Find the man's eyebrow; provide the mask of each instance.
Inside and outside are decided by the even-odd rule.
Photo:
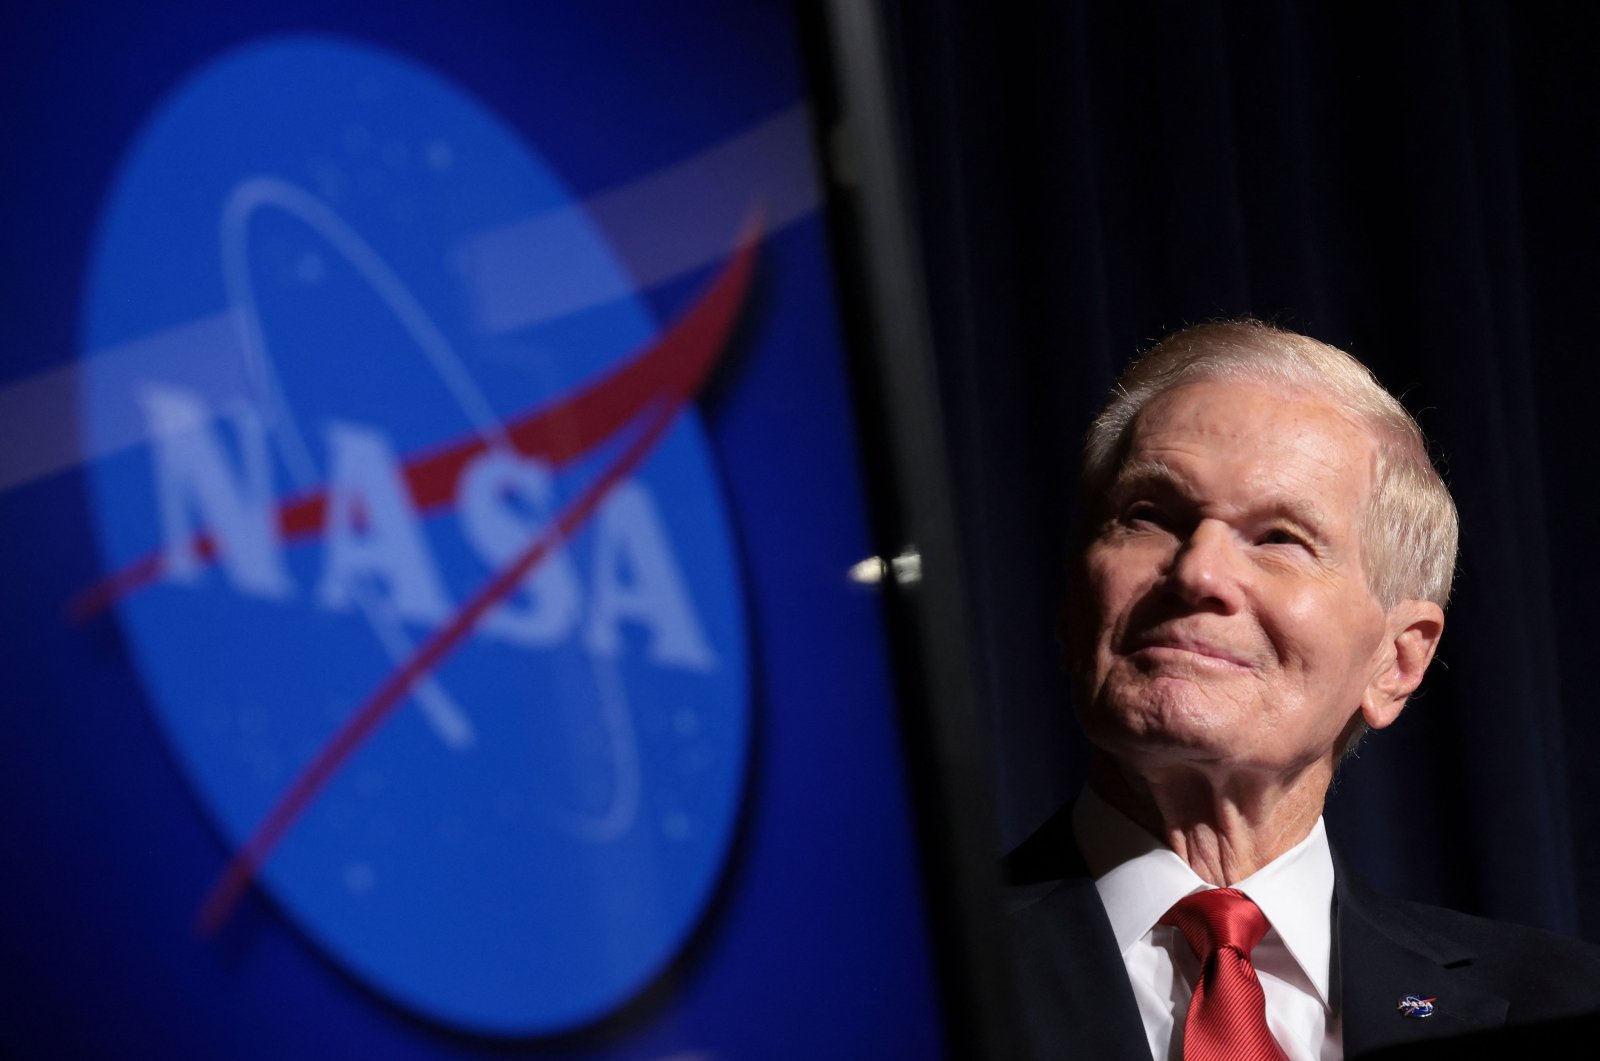
[[[1143,490],[1155,488],[1182,491],[1185,480],[1166,462],[1146,459],[1136,459],[1124,463],[1109,485],[1108,493],[1115,498]]]
[[[1292,497],[1280,500],[1272,506],[1281,516],[1320,536],[1328,522],[1328,515],[1324,509],[1303,498]]]

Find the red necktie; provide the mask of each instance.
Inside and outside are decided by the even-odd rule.
[[[1185,1024],[1183,1061],[1283,1061],[1285,1056],[1273,1038],[1266,1020],[1264,994],[1249,956],[1268,928],[1266,917],[1248,897],[1234,889],[1213,889],[1192,894],[1177,902],[1159,922],[1178,927],[1201,963],[1202,973],[1192,995]]]

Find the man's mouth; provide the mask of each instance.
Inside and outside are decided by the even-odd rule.
[[[1133,654],[1145,654],[1154,659],[1172,658],[1197,659],[1234,667],[1249,668],[1253,666],[1253,660],[1251,656],[1214,641],[1187,635],[1171,633],[1137,638],[1133,645]]]

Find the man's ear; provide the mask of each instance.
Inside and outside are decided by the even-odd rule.
[[[1408,600],[1399,602],[1387,615],[1385,640],[1377,658],[1373,676],[1362,699],[1361,710],[1364,721],[1373,729],[1384,729],[1397,718],[1411,693],[1418,687],[1436,651],[1445,624],[1442,607],[1430,601]]]

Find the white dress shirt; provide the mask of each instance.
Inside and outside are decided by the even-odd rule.
[[[1156,923],[1181,897],[1210,887],[1173,851],[1087,789],[1074,807],[1073,829],[1095,881],[1125,963],[1154,1060],[1181,1059],[1184,1017],[1200,965],[1178,929]],[[1250,897],[1265,914],[1271,926],[1251,956],[1265,994],[1268,1024],[1290,1061],[1339,1061],[1343,1055],[1338,1000],[1332,997],[1335,963],[1332,935],[1334,867],[1321,817],[1302,842],[1233,887]]]

